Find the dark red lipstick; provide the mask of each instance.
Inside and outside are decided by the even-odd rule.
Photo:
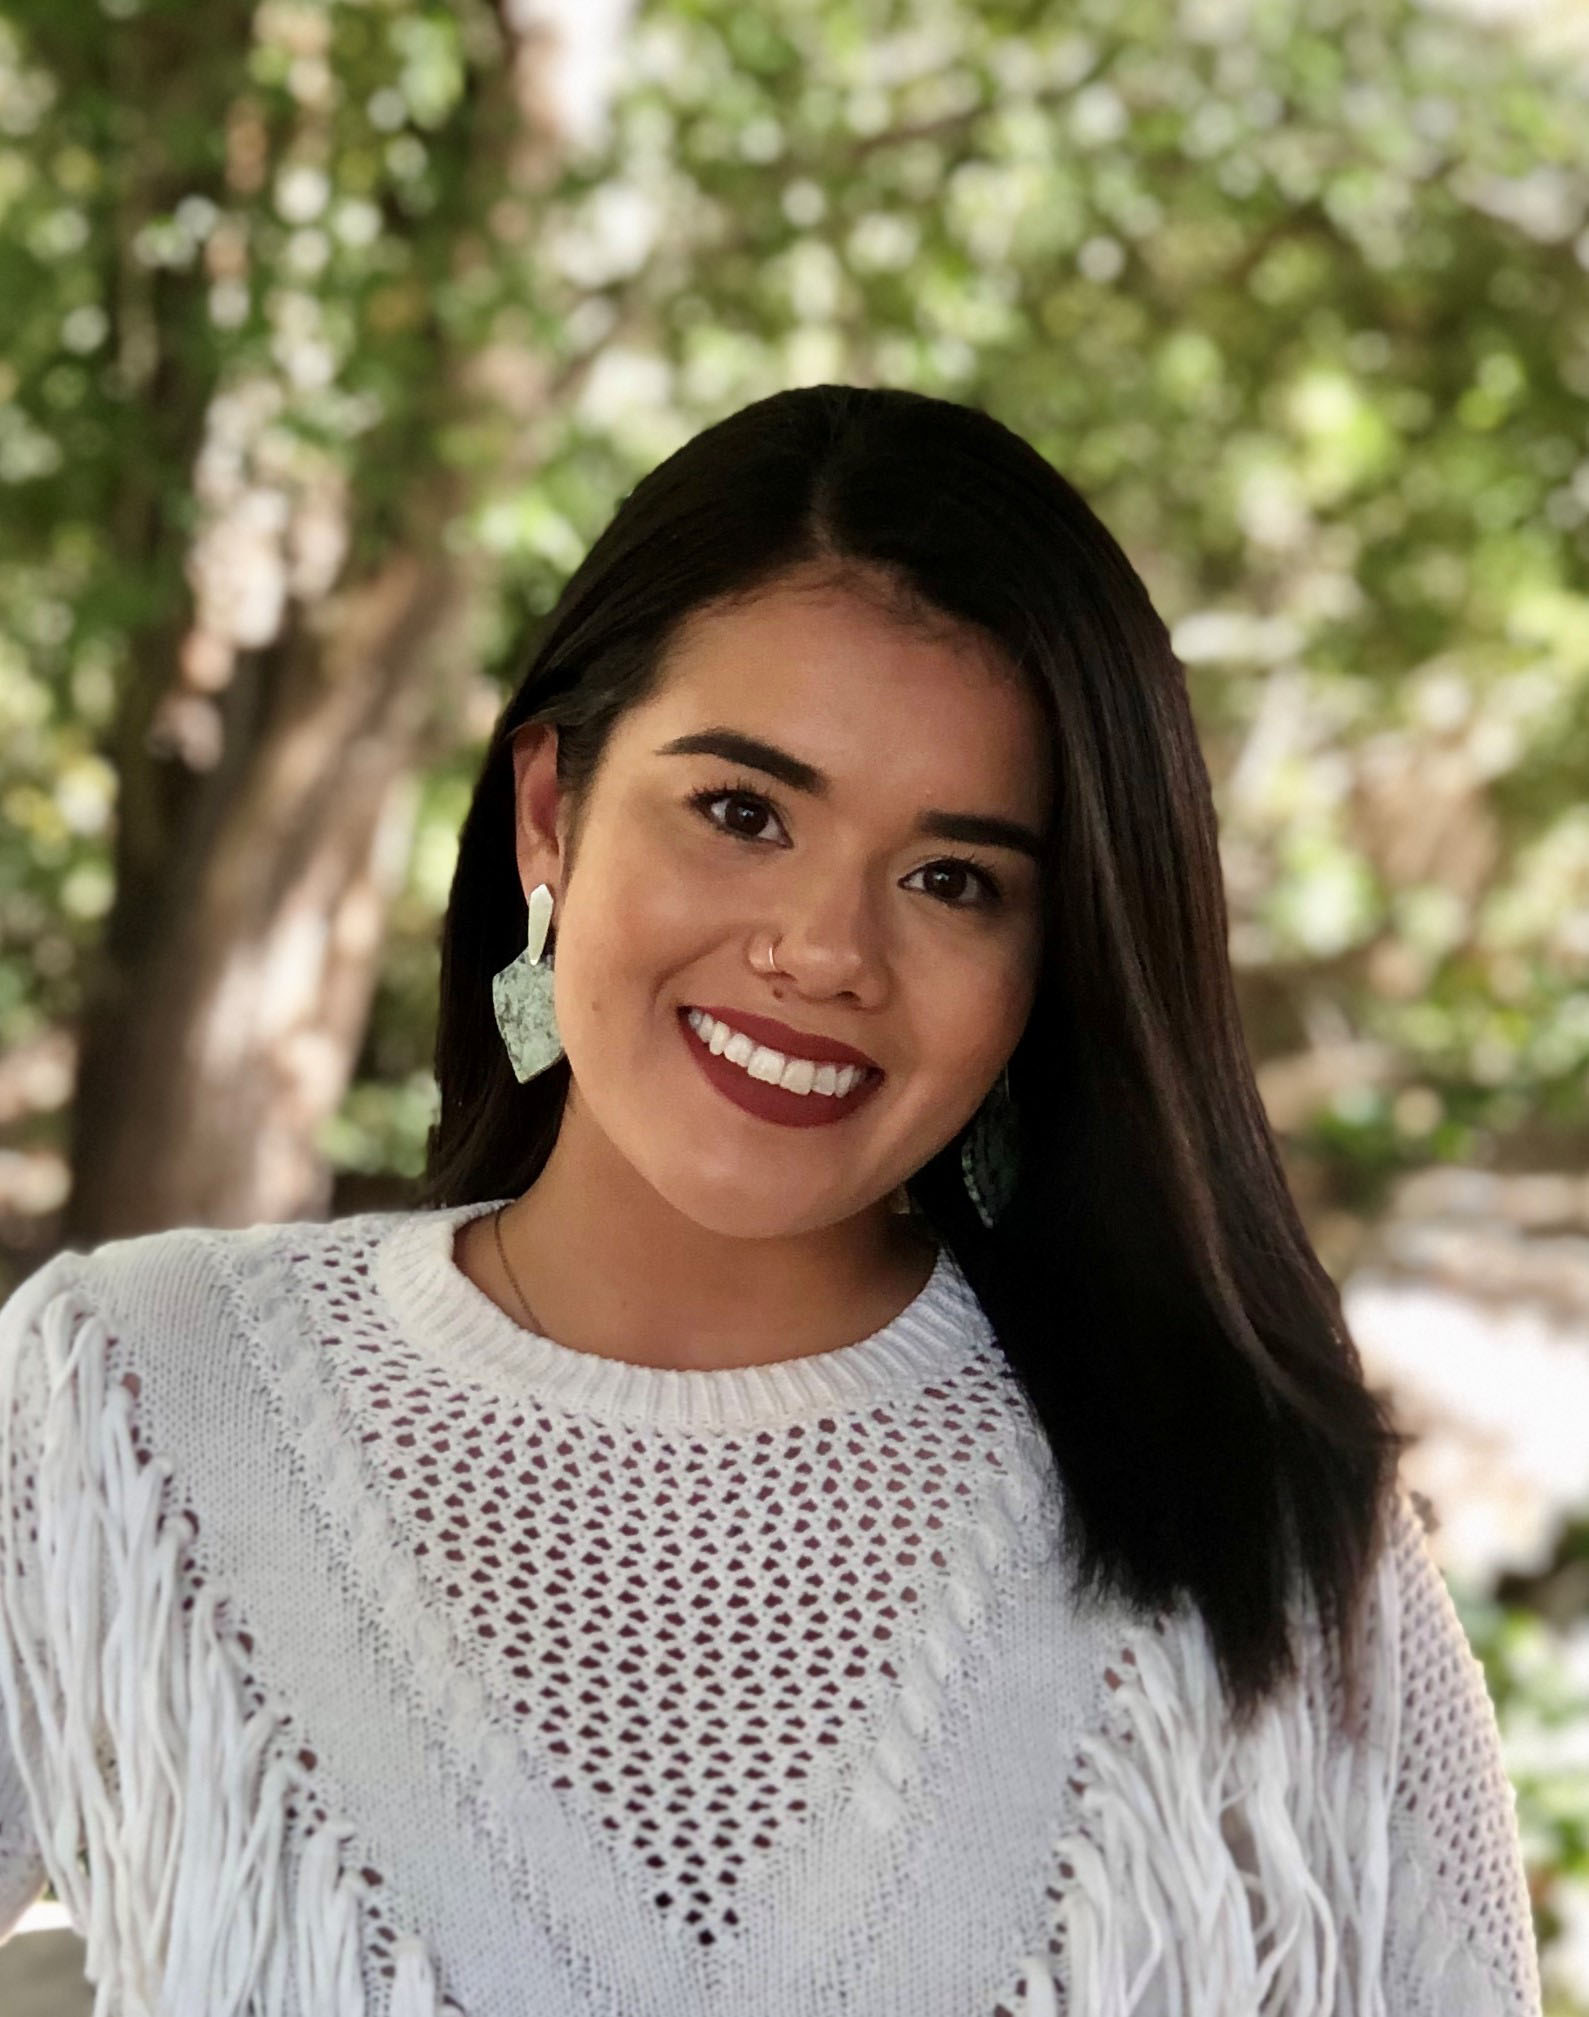
[[[677,1022],[693,1057],[709,1081],[732,1102],[755,1117],[781,1125],[797,1127],[823,1126],[846,1118],[862,1105],[882,1082],[883,1073],[850,1047],[828,1042],[818,1047],[816,1041],[792,1032],[780,1042],[771,1034],[785,1028],[770,1018],[722,1014],[707,1007],[704,1011],[746,1036],[783,1052],[787,1056],[808,1057],[817,1062],[865,1064],[869,1069],[843,1097],[813,1093],[802,1095],[751,1077],[744,1068],[713,1052],[688,1021],[689,1008],[678,1010]]]

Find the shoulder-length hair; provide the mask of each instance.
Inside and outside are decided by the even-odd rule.
[[[1227,922],[1209,777],[1167,630],[1122,550],[1081,498],[1028,443],[980,411],[905,392],[822,385],[767,397],[700,433],[637,485],[567,585],[495,730],[466,819],[443,930],[436,1067],[441,1102],[418,1202],[427,1209],[512,1196],[530,1186],[552,1150],[568,1081],[567,1060],[519,1086],[495,1027],[490,979],[523,949],[527,913],[515,859],[512,733],[531,719],[559,726],[558,780],[579,808],[616,720],[655,687],[668,643],[689,614],[815,560],[881,572],[912,601],[981,628],[1034,685],[1052,733],[1055,791],[1039,988],[1008,1072],[1021,1126],[1021,1177],[1013,1201],[990,1232],[971,1208],[960,1177],[960,1134],[909,1180],[910,1203],[956,1255],[1046,1435],[1060,1473],[1063,1539],[1078,1591],[1154,1610],[1188,1598],[1202,1614],[1232,1714],[1243,1724],[1297,1667],[1287,1609],[1308,1595],[1349,1683],[1357,1668],[1364,1588],[1388,1530],[1402,1436],[1364,1377],[1335,1286],[1312,1248],[1287,1183],[1246,1049],[1227,953]]]

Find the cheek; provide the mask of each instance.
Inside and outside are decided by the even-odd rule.
[[[927,1054],[945,1078],[958,1081],[991,1073],[1009,1054],[1024,1027],[1030,1005],[1031,979],[1024,964],[1018,961],[993,961],[989,966],[955,976],[946,961],[922,980],[924,1008],[919,1019]]]
[[[606,1003],[633,984],[641,985],[694,951],[711,908],[711,891],[660,837],[641,834],[639,845],[631,835],[620,844],[591,845],[592,835],[582,849],[573,882],[572,924],[565,935],[567,982],[577,994],[579,1012],[599,1020]]]

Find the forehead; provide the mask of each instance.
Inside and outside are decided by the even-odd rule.
[[[684,623],[666,657],[660,686],[636,713],[635,729],[654,748],[666,736],[706,726],[730,727],[763,736],[829,772],[838,788],[858,785],[942,806],[979,804],[1039,823],[1046,815],[1050,762],[1045,714],[1025,677],[984,633],[929,610],[918,617],[874,594],[831,582],[794,581],[698,612]]]

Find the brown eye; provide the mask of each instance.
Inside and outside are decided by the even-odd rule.
[[[750,841],[765,839],[764,823],[775,814],[769,803],[759,795],[742,791],[708,790],[693,794],[689,802],[709,823],[730,836]],[[730,809],[719,819],[715,810],[719,805]]]
[[[723,822],[725,829],[749,837],[758,837],[768,815],[767,808],[736,794],[726,801],[727,807]]]
[[[992,876],[972,863],[952,859],[931,864],[914,873],[919,876],[939,879],[937,887],[926,892],[937,897],[949,908],[992,909],[1002,902],[1002,892]]]
[[[960,864],[943,864],[930,867],[923,872],[927,877],[936,879],[935,893],[951,901],[955,901],[962,896],[970,881],[966,869]]]

